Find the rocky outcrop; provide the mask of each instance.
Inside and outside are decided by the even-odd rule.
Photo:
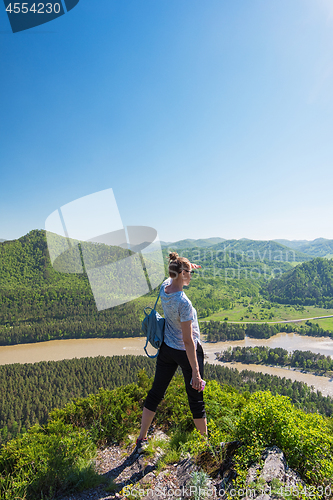
[[[247,488],[244,498],[246,499],[267,500],[273,498],[284,498],[287,493],[295,493],[303,488],[304,484],[299,475],[294,471],[288,467],[284,454],[276,445],[266,449],[262,457],[264,461],[263,466],[255,465],[249,469],[246,482]]]
[[[97,472],[106,478],[108,487],[101,485],[95,489],[76,494],[65,496],[60,500],[91,500],[122,499],[139,497],[143,500],[157,500],[170,499],[175,500],[195,498],[193,486],[193,473],[200,469],[189,456],[177,463],[168,465],[161,471],[157,470],[158,450],[154,457],[137,454],[133,448],[123,449],[118,446],[111,446],[99,452],[96,464]],[[263,455],[261,464],[254,464],[248,471],[246,482],[246,488],[236,491],[234,479],[236,475],[232,467],[232,461],[231,457],[236,448],[238,443],[226,443],[226,447],[230,452],[230,458],[225,461],[225,466],[214,479],[207,476],[206,487],[202,487],[202,494],[200,499],[217,498],[226,499],[228,495],[245,500],[286,500],[282,493],[295,492],[304,484],[299,475],[288,467],[284,454],[279,448],[275,446],[266,449]],[[131,485],[127,493],[123,488],[127,485]],[[112,482],[115,489],[109,487]],[[161,432],[159,437],[163,437]]]

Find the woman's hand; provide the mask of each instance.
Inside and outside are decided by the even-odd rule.
[[[201,378],[200,373],[195,370],[193,370],[192,373],[192,382],[191,384],[193,388],[194,389],[200,392],[202,391],[202,382],[203,382]]]

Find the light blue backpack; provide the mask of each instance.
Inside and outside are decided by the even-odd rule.
[[[146,348],[149,342],[154,348],[159,350],[163,342],[164,336],[165,323],[165,319],[156,311],[156,306],[160,295],[161,287],[153,309],[151,307],[147,307],[144,309],[145,317],[142,323],[141,329],[143,333],[147,336],[146,343],[144,347],[145,352],[149,358],[155,358],[158,354],[158,350],[155,355],[149,355]],[[145,311],[149,309],[152,311],[149,314]]]

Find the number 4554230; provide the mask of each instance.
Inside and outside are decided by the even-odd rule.
[[[45,3],[37,3],[39,4],[33,3],[29,10],[28,3],[21,3],[17,2],[15,3],[11,3],[7,6],[6,11],[10,13],[26,13],[30,12],[37,13],[54,13],[58,14],[60,12],[61,8],[60,4],[58,3],[53,4],[49,3],[43,4]]]

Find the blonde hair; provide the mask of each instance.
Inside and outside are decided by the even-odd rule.
[[[172,278],[177,278],[178,274],[184,270],[184,269],[188,270],[192,268],[190,262],[187,258],[183,257],[179,257],[179,256],[177,252],[170,252],[168,257],[169,263],[169,276]]]

